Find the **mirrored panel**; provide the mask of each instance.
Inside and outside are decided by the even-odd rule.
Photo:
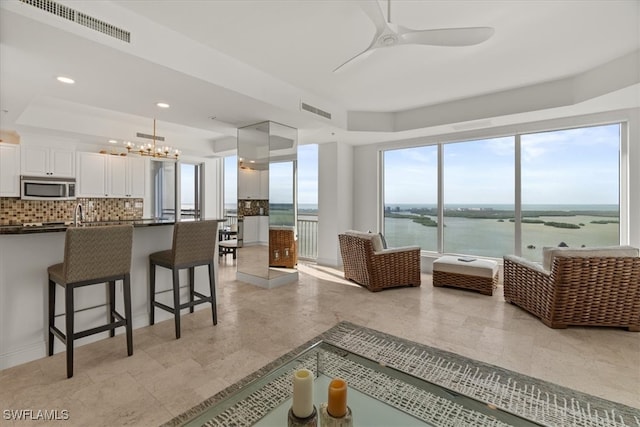
[[[237,259],[238,272],[271,281],[296,271],[297,259],[297,129],[271,122],[264,122],[238,129],[238,233],[243,245]]]
[[[269,278],[269,254],[268,239],[269,215],[268,211],[269,205],[269,122],[264,122],[238,129],[238,183],[237,187],[238,195],[238,238],[242,240],[242,248],[237,255],[237,266],[238,272],[267,279]]]
[[[271,122],[269,140],[269,253],[270,278],[273,279],[296,271],[297,265],[297,181],[296,177],[297,159],[297,129],[277,123]]]

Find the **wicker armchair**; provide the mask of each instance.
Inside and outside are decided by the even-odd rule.
[[[296,233],[294,227],[278,226],[269,228],[269,266],[274,267],[278,267],[295,268],[298,261]]]
[[[616,247],[612,248],[588,249],[545,248],[545,260],[542,266],[514,256],[504,256],[504,296],[506,301],[515,304],[538,317],[550,328],[565,328],[570,325],[626,327],[631,331],[640,332],[640,261],[638,249],[629,247]]]
[[[380,234],[349,231],[338,236],[344,268],[344,277],[361,285],[373,292],[380,291],[387,288],[403,286],[412,286],[417,287],[421,285],[420,266],[420,246],[411,246],[384,250]]]

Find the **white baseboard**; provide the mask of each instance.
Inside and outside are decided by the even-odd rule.
[[[44,338],[42,341],[32,343],[17,350],[0,355],[0,370],[6,369],[36,360],[47,356],[47,343]],[[144,327],[149,326],[149,316],[147,312],[134,315],[132,324],[133,330]],[[83,338],[81,341],[77,342],[76,347],[91,343],[108,337],[108,332],[105,332]],[[157,322],[173,318],[173,314],[167,313],[166,319],[159,313],[163,310],[158,310],[156,317]],[[54,354],[64,350],[61,341],[56,338]],[[124,327],[116,328],[116,335],[125,333]],[[135,351],[135,339],[134,341],[134,353]]]
[[[40,342],[33,343],[17,350],[4,354],[0,355],[0,369],[6,369],[25,363],[42,358],[46,356],[46,343],[42,341]]]

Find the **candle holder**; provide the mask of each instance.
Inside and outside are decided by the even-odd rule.
[[[353,419],[351,410],[347,405],[347,410],[346,414],[341,417],[335,417],[331,415],[328,411],[328,403],[323,403],[320,408],[320,413],[321,427],[353,427]]]
[[[292,407],[288,413],[288,427],[318,427],[318,413],[314,404],[312,414],[305,418],[300,418],[295,415]]]
[[[340,378],[334,378],[330,383],[328,391],[328,402],[324,403],[320,406],[320,423],[322,427],[353,427],[353,419],[351,410],[347,404],[347,385],[346,381]]]

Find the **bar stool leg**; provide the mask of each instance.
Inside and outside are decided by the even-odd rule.
[[[107,283],[108,289],[108,308],[109,312],[108,319],[109,323],[115,323],[115,317],[113,313],[115,309],[115,281],[111,281]],[[111,338],[115,336],[115,329],[110,329],[109,333]]]
[[[128,356],[132,356],[133,352],[132,327],[131,301],[130,274],[126,273],[123,280],[124,303],[126,324],[125,326],[126,330],[127,350]]]
[[[53,280],[49,280],[48,287],[48,311],[48,321],[49,325],[48,334],[48,356],[52,356],[54,351],[54,335],[51,328],[54,326],[55,320],[55,288],[56,284]]]
[[[65,323],[66,335],[65,339],[66,349],[67,373],[67,378],[71,378],[73,375],[73,366],[74,358],[73,354],[74,346],[74,287],[68,284],[65,287]]]
[[[216,298],[215,285],[214,266],[213,262],[208,264],[210,292],[211,297],[212,313],[213,325],[217,325],[217,311]]]
[[[149,307],[150,321],[150,325],[154,325],[155,321],[155,279],[156,267],[154,263],[150,261],[150,286]]]
[[[189,278],[190,298],[190,302],[193,303],[195,299],[194,290],[195,292],[195,280],[194,276],[195,267],[191,267],[187,270],[189,270]],[[190,313],[194,313],[194,307],[192,304],[190,307]]]
[[[174,305],[174,309],[175,329],[176,339],[180,339],[180,306],[179,283],[179,268],[172,268],[173,278],[173,283]]]

